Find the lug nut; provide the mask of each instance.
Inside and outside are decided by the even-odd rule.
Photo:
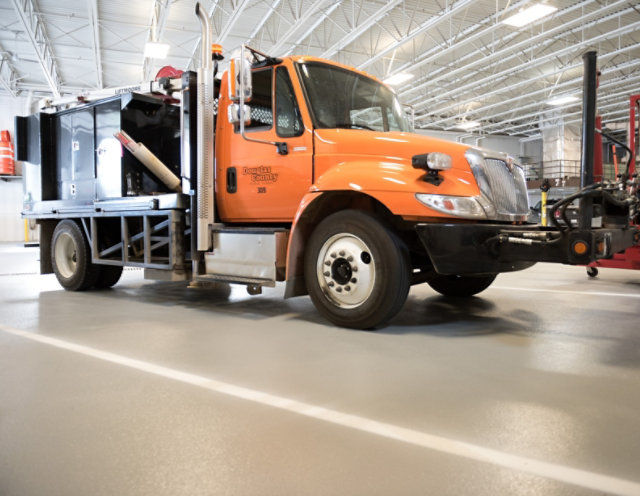
[[[338,286],[336,289],[337,292],[342,292],[342,287]]]
[[[345,291],[350,291],[351,289],[349,285],[345,286]]]
[[[352,278],[350,282],[354,284],[357,283],[357,279],[356,278]]]
[[[329,287],[334,287],[335,283],[332,281],[331,280],[328,284]]]
[[[352,266],[351,268],[352,272],[357,272],[358,270],[357,266]]]
[[[343,257],[345,256],[345,254],[344,250],[341,250],[339,253],[340,256]]]
[[[333,258],[336,258],[337,256],[335,252],[334,252],[329,255]]]
[[[328,260],[324,262],[325,265],[330,266],[331,264],[332,263]]]
[[[354,260],[353,256],[348,256],[347,259],[348,262],[352,262]]]
[[[330,276],[330,272],[329,271],[325,271],[324,274],[324,276],[328,277]]]

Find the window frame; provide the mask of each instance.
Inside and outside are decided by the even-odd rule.
[[[272,123],[269,125],[264,124],[264,125],[252,127],[248,127],[245,123],[245,133],[265,132],[274,129],[275,117],[275,111],[274,107],[275,97],[275,72],[271,66],[252,70],[252,80],[255,73],[267,72],[267,71],[271,73],[271,109]],[[239,124],[234,124],[234,133],[238,134],[240,132],[240,128]],[[246,103],[251,109],[251,102]]]
[[[383,84],[375,78],[365,74],[350,70],[346,68],[318,61],[306,61],[297,61],[294,63],[296,74],[300,83],[306,106],[314,129],[337,129],[335,128],[328,128],[325,126],[320,126],[317,118],[307,90],[307,86],[304,82],[304,78],[301,73],[303,65],[310,65],[327,66],[334,70],[356,75],[368,79],[377,84]],[[407,122],[409,129],[405,131],[401,129],[392,131],[389,129],[385,131],[376,131],[379,132],[413,132],[411,125],[407,118]],[[385,126],[389,126],[389,120],[383,111],[383,118],[385,121]],[[387,87],[388,90],[394,93],[394,91]],[[387,107],[390,109],[393,107]]]
[[[295,91],[291,74],[287,67],[283,65],[279,65],[274,72],[274,83],[273,87],[274,97],[274,116],[273,120],[275,125],[276,135],[283,138],[295,138],[303,135],[304,131],[304,123]],[[290,92],[293,98],[293,103],[294,111],[297,110],[295,118],[297,118],[300,124],[300,130],[297,134],[287,135],[279,134],[277,121],[278,117],[278,71],[282,70],[288,79],[289,87]]]

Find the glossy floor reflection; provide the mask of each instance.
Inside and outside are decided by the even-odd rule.
[[[267,289],[261,296],[249,296],[243,288],[194,290],[183,284],[144,281],[140,270],[128,270],[113,290],[81,293],[63,292],[52,275],[38,276],[37,250],[0,244],[0,495],[192,495],[196,494],[355,495],[633,494],[640,486],[640,335],[636,326],[640,307],[640,272],[603,269],[597,279],[587,278],[584,268],[541,264],[524,272],[502,275],[480,296],[464,301],[444,299],[425,286],[413,287],[403,311],[387,327],[374,333],[334,328],[320,317],[307,297],[283,300],[283,288]],[[208,387],[206,380],[251,391],[254,397],[243,399],[222,388]],[[457,440],[477,448],[477,456],[446,451]],[[510,457],[542,463],[538,472],[507,463]],[[396,428],[405,430],[417,440],[393,438]],[[443,448],[418,442],[418,438],[444,440]],[[568,468],[580,469],[580,482],[572,483]],[[295,411],[301,403],[308,411]]]

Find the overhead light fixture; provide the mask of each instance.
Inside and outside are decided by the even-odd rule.
[[[480,126],[480,123],[476,121],[463,121],[457,124],[456,128],[461,129],[467,131],[476,128]]]
[[[398,73],[383,80],[383,82],[389,85],[398,85],[408,81],[416,76],[412,74],[408,73]]]
[[[535,4],[504,20],[503,23],[514,27],[522,27],[538,20],[558,10],[556,7],[544,4]]]
[[[554,106],[559,106],[579,101],[579,98],[573,95],[563,95],[565,96],[561,96],[555,97],[547,101],[546,104]]]
[[[163,59],[167,58],[170,46],[169,44],[151,41],[150,41],[145,44],[144,57],[148,58],[157,59]]]

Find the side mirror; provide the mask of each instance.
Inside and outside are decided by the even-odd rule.
[[[250,108],[248,105],[244,105],[243,112],[241,112],[240,104],[233,103],[228,106],[228,117],[229,123],[235,125],[240,123],[242,118],[244,117],[244,125],[249,125],[251,122],[251,117]]]
[[[236,52],[230,62],[230,67],[228,73],[229,81],[229,97],[231,101],[243,103],[249,101],[252,96],[252,86],[251,63],[250,54],[244,45],[242,45],[239,54]]]

